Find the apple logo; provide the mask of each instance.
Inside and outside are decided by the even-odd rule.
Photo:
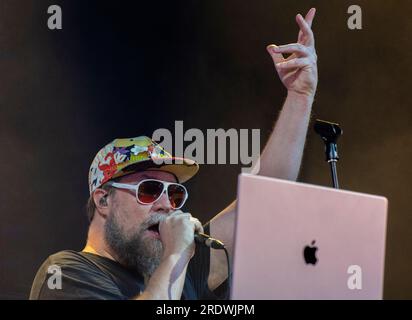
[[[303,253],[306,264],[310,264],[314,265],[316,264],[318,260],[316,256],[316,252],[318,249],[318,248],[314,246],[316,241],[314,239],[311,244],[311,246],[306,246]]]

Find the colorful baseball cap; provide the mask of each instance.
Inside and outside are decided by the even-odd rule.
[[[90,167],[88,181],[90,194],[109,180],[123,176],[132,173],[148,169],[165,171],[174,174],[180,183],[187,181],[195,175],[199,169],[199,165],[192,159],[173,157],[161,146],[146,136],[141,136],[133,138],[115,139],[100,150],[95,157]]]

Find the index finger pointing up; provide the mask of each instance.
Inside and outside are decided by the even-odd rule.
[[[303,16],[299,14],[296,16],[296,20],[300,28],[300,32],[301,31],[304,38],[306,38],[305,44],[308,45],[313,45],[314,43],[314,38],[313,33],[309,25],[306,20],[302,17]]]
[[[312,23],[316,13],[316,9],[315,8],[311,8],[308,12],[305,17],[305,20],[311,29]]]

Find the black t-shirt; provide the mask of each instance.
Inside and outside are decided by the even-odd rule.
[[[39,269],[33,283],[29,299],[107,299],[130,299],[138,296],[144,289],[144,280],[142,276],[127,269],[115,261],[92,253],[70,251],[66,250],[49,256]],[[194,256],[189,263],[182,295],[182,299],[190,300],[199,299],[217,299],[220,298],[208,288],[207,281],[209,273],[210,257],[210,249],[197,244]],[[57,279],[56,266],[61,269],[61,283],[59,284]]]

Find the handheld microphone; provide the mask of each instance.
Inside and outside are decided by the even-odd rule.
[[[219,240],[213,238],[206,234],[202,233],[195,232],[194,236],[195,242],[206,246],[215,249],[223,249],[224,247],[224,243]]]

